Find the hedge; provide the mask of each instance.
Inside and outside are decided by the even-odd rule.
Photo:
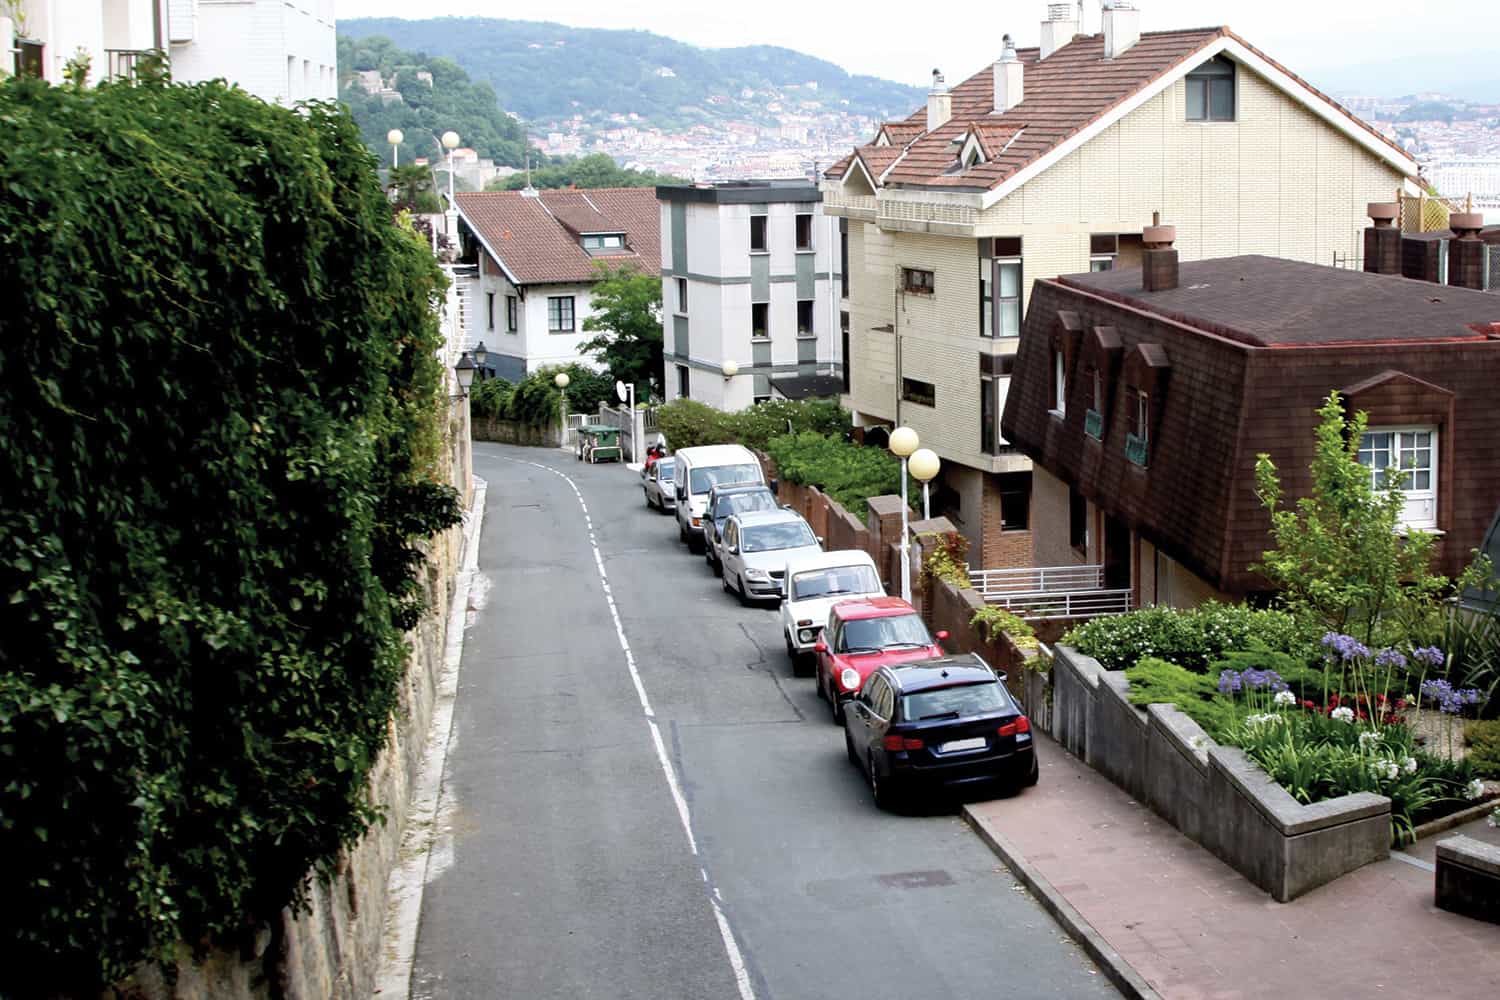
[[[851,427],[849,414],[832,400],[772,400],[732,413],[722,411],[695,400],[678,399],[657,408],[657,425],[672,449],[714,444],[737,443],[760,450],[766,450],[772,438],[788,434],[789,420],[792,433],[809,432],[842,439]]]
[[[357,127],[336,104],[278,108],[220,83],[175,87],[147,72],[145,82],[82,89],[11,78],[0,84],[0,473],[0,850],[6,859],[0,885],[7,993],[85,994],[148,959],[167,959],[177,943],[234,939],[303,897],[310,869],[325,873],[380,813],[366,798],[367,775],[384,742],[404,670],[407,629],[421,612],[418,540],[457,522],[456,493],[434,479],[446,459],[439,428],[446,411],[433,304],[442,298],[443,274],[412,232],[396,227]]]
[[[886,449],[862,446],[809,431],[803,433],[770,438],[765,449],[775,463],[779,478],[798,484],[815,486],[844,506],[850,513],[864,521],[868,514],[866,499],[876,496],[899,494],[901,486],[901,462]],[[910,496],[919,496],[919,487],[912,483]]]

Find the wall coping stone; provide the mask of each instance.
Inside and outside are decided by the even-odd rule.
[[[1492,845],[1464,835],[1456,835],[1438,842],[1436,846],[1436,855],[1438,860],[1453,863],[1500,878],[1500,846]]]
[[[1206,776],[1209,769],[1208,748],[1215,744],[1197,722],[1173,704],[1150,704],[1146,710],[1150,724],[1160,731],[1167,742],[1202,774]]]
[[[899,496],[882,495],[868,498],[867,503],[872,513],[879,515],[900,515],[901,503]]]
[[[1214,745],[1207,748],[1210,761],[1285,837],[1298,836],[1390,812],[1390,799],[1364,791],[1310,804],[1301,804],[1238,747]]]

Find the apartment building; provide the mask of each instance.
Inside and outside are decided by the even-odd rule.
[[[1433,569],[1455,577],[1485,541],[1500,502],[1500,463],[1492,389],[1500,379],[1500,296],[1477,289],[1478,264],[1485,252],[1477,216],[1457,216],[1449,254],[1463,283],[1441,288],[1394,273],[1388,252],[1366,273],[1254,255],[1179,263],[1169,227],[1157,227],[1145,268],[1037,280],[1016,361],[1016,379],[1002,419],[1006,436],[1034,462],[1032,531],[1038,564],[1101,566],[1103,587],[1130,590],[1132,605],[1192,606],[1210,598],[1237,599],[1269,587],[1251,568],[1270,543],[1270,518],[1254,492],[1256,456],[1267,453],[1278,467],[1286,504],[1309,492],[1320,404],[1337,389],[1349,413],[1364,411],[1370,420],[1356,451],[1378,489],[1388,473],[1401,476],[1406,527],[1438,533]]]
[[[289,103],[305,99],[337,99],[336,37],[333,0],[19,0],[0,8],[0,38],[12,55],[8,68],[18,75],[39,76],[51,83],[61,83],[66,65],[81,50],[90,60],[90,82],[133,75],[138,60],[153,50],[167,55],[174,80],[189,83],[222,77],[267,101]]]
[[[910,425],[944,460],[934,505],[960,526],[970,543],[970,563],[987,567],[1032,565],[1030,458],[1007,442],[1000,427],[1035,282],[1061,274],[1135,267],[1141,262],[1143,225],[1155,214],[1176,226],[1178,247],[1186,260],[1254,253],[1330,265],[1335,253],[1358,256],[1366,202],[1389,201],[1418,169],[1409,155],[1226,27],[1141,32],[1139,11],[1118,2],[1103,11],[1101,33],[1082,36],[1061,7],[1042,25],[1040,46],[1017,49],[1006,35],[997,62],[950,89],[936,73],[925,109],[883,126],[875,137],[824,174],[824,210],[847,223],[850,332],[847,404],[861,425]]]
[[[839,242],[836,223],[823,215],[819,186],[802,178],[659,187],[666,398],[693,398],[725,410],[736,410],[779,396],[805,395],[807,382],[791,383],[793,379],[837,374],[841,369],[837,296]],[[787,383],[780,392],[774,392],[778,379]]]
[[[591,290],[609,268],[630,267],[655,277],[661,270],[660,229],[655,192],[650,188],[585,189],[460,192],[455,196],[461,252],[464,309],[468,333],[465,350],[484,342],[490,374],[516,381],[543,366],[578,362],[600,367],[595,357],[581,353],[581,346],[597,334],[583,331],[583,322],[592,315]]]

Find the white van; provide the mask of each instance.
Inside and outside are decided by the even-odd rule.
[[[677,502],[675,514],[679,529],[679,538],[688,544],[691,551],[701,553],[704,541],[703,526],[709,490],[715,485],[733,483],[765,484],[765,478],[759,462],[751,451],[743,446],[730,444],[690,447],[674,451],[674,488]]]

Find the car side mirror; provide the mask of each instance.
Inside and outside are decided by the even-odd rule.
[[[821,547],[825,542],[825,536],[815,536],[817,542]]]
[[[940,641],[945,641],[949,639],[949,632],[946,630],[938,630],[935,634],[935,638]]]
[[[726,551],[731,554],[737,554],[739,551],[738,545],[731,544],[726,546]]]
[[[820,638],[815,642],[814,649],[816,653],[827,653],[828,648],[826,641]]]
[[[770,491],[775,497],[779,492],[779,483],[777,479],[771,478],[767,484]]]

